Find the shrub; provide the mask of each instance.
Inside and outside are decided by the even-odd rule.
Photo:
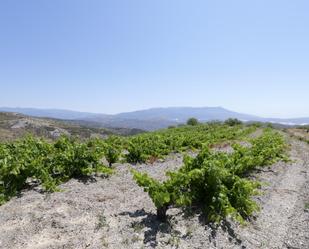
[[[113,163],[115,163],[119,160],[121,153],[122,142],[120,138],[116,136],[111,136],[106,140],[104,141],[105,143],[103,147],[104,147],[104,153],[105,157],[109,164],[109,167],[111,167]]]
[[[116,163],[119,159],[120,155],[120,151],[116,148],[110,145],[106,145],[105,150],[105,154],[104,152],[105,157],[109,164],[109,167],[111,167],[113,163]]]
[[[195,126],[199,124],[198,120],[195,118],[191,118],[187,120],[187,125]]]
[[[235,118],[231,118],[227,119],[224,123],[227,125],[232,126],[241,125],[242,123],[243,122]]]
[[[0,144],[0,204],[4,203],[24,188],[28,179],[32,179],[38,181],[48,191],[57,191],[57,185],[74,177],[79,177],[92,174],[99,171],[105,174],[110,174],[111,170],[103,166],[100,161],[103,156],[103,150],[92,141],[86,142],[82,142],[66,137],[61,137],[55,143],[50,143],[45,140],[29,137],[12,142],[4,143]]]
[[[127,150],[128,150],[128,154],[126,156],[127,161],[130,163],[142,163],[146,161],[148,157],[144,152],[143,141],[140,137],[135,137],[137,138],[132,139],[131,143],[130,141]]]

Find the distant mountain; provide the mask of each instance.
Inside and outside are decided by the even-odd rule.
[[[129,119],[155,120],[166,120],[178,122],[186,122],[188,118],[195,117],[201,121],[220,120],[225,120],[228,118],[233,117],[238,118],[244,120],[248,120],[259,119],[259,117],[254,116],[235,112],[225,109],[221,107],[171,107],[169,108],[153,108],[151,109],[132,112],[125,113],[121,113],[116,115],[118,118]]]
[[[146,130],[154,130],[180,124],[185,123],[188,118],[193,117],[197,118],[199,121],[204,122],[215,120],[223,121],[229,118],[236,118],[245,121],[251,121],[270,122],[288,125],[298,125],[309,124],[309,118],[280,119],[276,118],[265,118],[231,111],[221,107],[170,107],[168,108],[155,108],[131,112],[121,113],[113,115],[91,113],[85,112],[79,112],[66,110],[50,109],[20,108],[0,108],[0,111],[15,112],[37,117],[48,117],[69,120],[73,120],[76,122],[82,123],[92,127],[115,127]]]
[[[98,116],[96,115],[103,116],[107,116],[109,115],[91,113],[74,111],[69,110],[55,109],[48,109],[28,108],[18,108],[4,107],[0,107],[0,111],[3,112],[9,112],[20,113],[26,115],[37,117],[46,117],[60,119],[64,119],[71,120],[78,119],[82,120],[86,118],[93,117]]]

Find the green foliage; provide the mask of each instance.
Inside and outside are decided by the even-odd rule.
[[[146,148],[142,146],[145,145],[145,140],[140,137],[136,137],[130,141],[128,147],[127,146],[128,153],[126,156],[127,161],[131,163],[141,163],[146,161],[148,157],[145,153],[145,150]]]
[[[166,212],[168,207],[172,201],[172,195],[171,191],[167,187],[165,184],[162,184],[154,179],[153,179],[146,174],[140,173],[138,171],[132,170],[132,171],[134,178],[139,186],[143,187],[145,192],[147,192],[155,205],[157,209],[157,216],[159,220],[165,221],[166,219]]]
[[[270,128],[274,128],[274,125],[271,123],[266,123],[266,127]]]
[[[132,170],[133,175],[134,173],[134,178],[138,184],[139,185],[143,187],[145,192],[149,193],[150,198],[152,199],[154,203],[157,208],[163,207],[165,205],[169,205],[171,198],[170,194],[167,189],[164,185],[148,176],[146,173],[139,173],[138,171]]]
[[[104,149],[104,153],[105,157],[108,162],[110,167],[111,167],[113,163],[115,163],[119,160],[121,153],[121,148],[122,142],[120,138],[115,136],[110,136],[107,140],[103,141],[105,142]]]
[[[262,128],[263,127],[263,123],[261,122],[252,122],[247,125],[249,126],[253,126],[257,128]]]
[[[121,159],[123,152],[127,161],[133,163],[141,163],[162,158],[172,152],[179,152],[191,149],[201,149],[206,146],[220,142],[233,140],[241,138],[254,131],[254,127],[246,127],[240,126],[232,127],[216,123],[210,124],[201,124],[197,126],[185,126],[148,133],[125,138],[123,137],[111,136],[104,140],[96,138],[88,140],[82,142],[76,139],[65,137],[61,137],[57,140],[53,142],[34,138],[30,136],[13,142],[0,143],[0,202],[6,201],[19,192],[25,187],[27,181],[38,181],[48,191],[55,191],[60,183],[68,180],[73,177],[79,177],[96,173],[111,174],[112,170],[102,164],[102,158],[106,158],[110,166]],[[163,200],[167,200],[167,194],[153,195],[155,203],[159,203]],[[172,191],[170,186],[168,192]]]
[[[161,158],[173,152],[179,152],[189,150],[200,149],[204,146],[214,144],[219,142],[228,141],[241,138],[252,132],[257,128],[253,127],[248,127],[238,126],[232,127],[220,124],[221,123],[215,123],[211,124],[206,124],[195,126],[184,126],[171,129],[162,130],[157,132],[147,133],[132,137],[128,139],[125,148],[128,152],[126,156],[127,161],[131,163],[141,163],[145,162],[151,158]]]
[[[119,158],[120,154],[120,151],[116,148],[111,145],[108,144],[105,149],[105,155],[107,161],[108,161],[110,168],[112,165],[112,164],[117,162]]]
[[[93,140],[83,143],[76,140],[65,137],[59,138],[56,142],[50,143],[45,140],[34,138],[30,136],[13,142],[9,142],[0,144],[0,204],[8,200],[22,190],[26,185],[27,180],[35,180],[40,182],[46,191],[53,191],[57,190],[57,185],[73,177],[79,177],[91,174],[95,172],[101,172],[104,174],[111,174],[111,170],[102,165],[100,161],[103,156],[103,149]]]
[[[12,196],[16,195],[24,186],[28,177],[32,177],[42,179],[47,189],[55,189],[55,185],[47,171],[49,170],[43,167],[51,162],[51,152],[53,149],[51,145],[43,142],[42,140],[37,140],[31,137],[26,137],[26,138],[15,143],[6,143],[0,145],[0,204],[8,200]]]
[[[241,121],[236,118],[231,118],[227,119],[224,123],[227,125],[232,126],[241,125],[242,123],[242,121]]]
[[[191,118],[187,120],[187,125],[195,126],[199,124],[198,120],[195,118]]]
[[[262,136],[252,140],[252,147],[243,147],[239,145],[233,145],[234,152],[230,154],[219,152],[212,152],[206,147],[200,152],[196,158],[185,157],[183,166],[177,171],[167,173],[169,178],[164,182],[159,182],[153,179],[146,174],[142,174],[136,171],[133,171],[134,178],[139,186],[143,187],[145,192],[147,192],[157,208],[157,213],[161,215],[161,219],[166,217],[167,208],[172,205],[187,207],[193,205],[201,205],[204,209],[210,221],[218,222],[228,216],[232,217],[240,222],[244,222],[244,220],[254,212],[258,210],[257,204],[250,198],[258,193],[259,183],[249,179],[245,176],[256,168],[274,163],[279,160],[287,159],[285,153],[286,145],[281,135],[271,130],[266,130]]]

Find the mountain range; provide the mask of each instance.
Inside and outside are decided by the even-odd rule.
[[[12,112],[37,117],[44,117],[67,120],[74,122],[78,122],[84,125],[99,127],[111,127],[132,128],[146,130],[154,130],[180,124],[185,123],[188,118],[193,117],[197,118],[201,122],[205,122],[215,120],[223,121],[229,118],[236,118],[245,121],[253,121],[277,123],[287,125],[300,125],[309,124],[309,117],[285,119],[273,118],[265,118],[257,116],[235,112],[221,107],[179,107],[157,108],[121,113],[112,115],[96,113],[72,111],[68,110],[54,109],[19,108],[4,107],[0,107],[0,111],[5,112]]]

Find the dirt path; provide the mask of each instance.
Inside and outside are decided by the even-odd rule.
[[[117,164],[117,173],[109,179],[98,179],[94,182],[84,183],[76,180],[72,180],[62,186],[63,192],[53,193],[48,195],[42,194],[35,190],[25,191],[20,198],[15,198],[0,207],[0,249],[16,249],[83,248],[126,248],[130,249],[137,248],[244,248],[252,249],[259,248],[292,248],[309,249],[309,212],[306,208],[309,202],[309,148],[305,143],[292,139],[292,148],[291,152],[293,163],[279,163],[270,168],[265,168],[257,174],[260,180],[269,183],[263,187],[264,195],[257,199],[263,208],[256,218],[246,227],[240,227],[232,223],[226,223],[221,227],[215,229],[203,224],[203,220],[198,213],[185,218],[180,209],[172,209],[167,212],[171,218],[170,225],[160,224],[155,219],[155,209],[147,194],[135,184],[129,170],[131,166],[127,164]],[[134,167],[139,170],[147,172],[154,177],[162,179],[166,170],[172,170],[182,165],[182,155],[172,155],[163,162],[157,162],[153,165],[141,165]]]
[[[291,159],[295,161],[287,167],[284,163],[280,163],[265,172],[261,173],[259,176],[261,180],[271,185],[264,187],[265,194],[261,199],[262,209],[254,223],[245,230],[243,237],[246,241],[247,248],[309,248],[309,210],[306,210],[306,203],[309,203],[308,179],[309,173],[309,149],[307,145],[299,141],[293,139],[291,142],[292,148],[291,155]]]

